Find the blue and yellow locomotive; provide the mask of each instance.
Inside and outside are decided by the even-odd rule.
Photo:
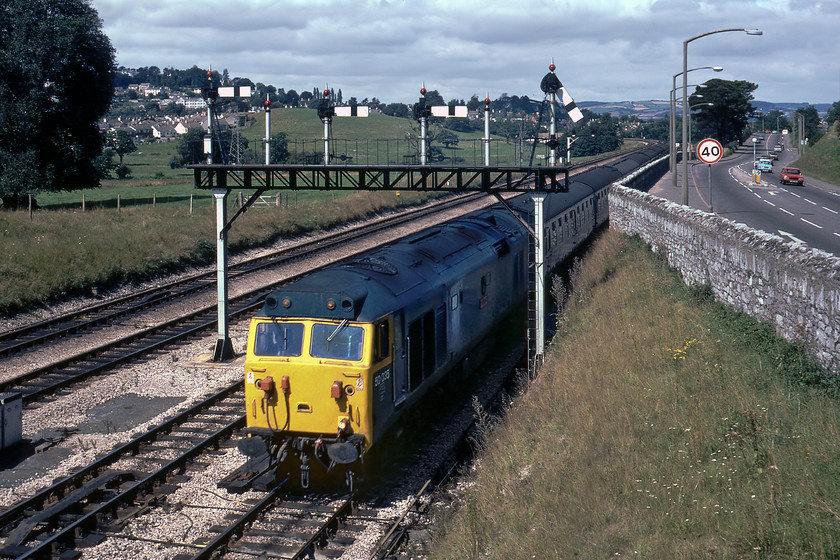
[[[355,468],[390,428],[444,376],[462,363],[481,343],[487,341],[504,318],[523,302],[527,293],[528,233],[510,211],[498,204],[318,270],[271,293],[250,324],[245,364],[246,436],[263,439],[265,445],[239,445],[244,453],[254,455],[267,451],[278,470],[299,467],[301,486],[308,487],[312,467],[328,471],[345,464],[349,484]],[[567,193],[553,193],[545,200],[545,261],[548,271],[561,262],[607,219],[606,191],[611,183],[651,158],[637,156],[635,160],[594,169],[574,177]],[[533,206],[528,197],[519,197],[510,207],[527,222]]]

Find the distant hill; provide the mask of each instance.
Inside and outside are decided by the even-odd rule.
[[[667,118],[669,114],[669,103],[665,100],[646,100],[642,101],[622,101],[616,102],[588,101],[576,102],[578,107],[585,108],[596,113],[609,113],[616,117],[628,115],[634,115],[644,120],[652,119]],[[791,113],[798,108],[809,106],[807,103],[772,102],[753,100],[752,104],[757,110],[766,114],[773,110],[780,110],[786,113]],[[814,105],[820,115],[824,115],[832,105],[828,103]]]

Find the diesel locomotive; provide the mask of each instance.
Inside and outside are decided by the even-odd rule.
[[[278,471],[300,470],[300,486],[308,487],[312,470],[331,471],[344,468],[348,485],[372,448],[435,384],[458,367],[526,297],[529,256],[528,232],[507,208],[495,205],[317,270],[270,293],[249,327],[245,365],[245,400],[247,427],[239,448],[247,455],[269,454]],[[551,271],[608,218],[607,186],[662,152],[659,147],[571,177],[568,192],[548,194],[544,204],[545,229],[543,233],[546,268]],[[527,223],[533,207],[530,197],[520,196],[509,204]]]

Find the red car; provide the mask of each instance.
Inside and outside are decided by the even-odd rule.
[[[779,174],[780,182],[782,184],[797,184],[801,186],[804,185],[804,177],[799,169],[794,167],[783,167]]]

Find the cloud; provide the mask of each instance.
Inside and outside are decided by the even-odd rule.
[[[118,63],[129,67],[154,66],[227,68],[232,75],[303,92],[327,83],[342,90],[346,97],[377,97],[383,101],[415,101],[422,81],[448,99],[506,93],[542,97],[538,86],[553,56],[561,80],[579,100],[667,99],[673,74],[682,70],[682,41],[711,30],[746,27],[762,28],[764,36],[754,37],[739,33],[723,33],[690,42],[689,65],[723,65],[722,79],[744,79],[760,84],[755,97],[773,101],[830,102],[837,99],[837,56],[833,38],[840,12],[837,2],[802,0],[524,0],[513,2],[497,0],[296,0],[274,1],[210,0],[198,3],[175,0],[92,0],[117,51]]]

